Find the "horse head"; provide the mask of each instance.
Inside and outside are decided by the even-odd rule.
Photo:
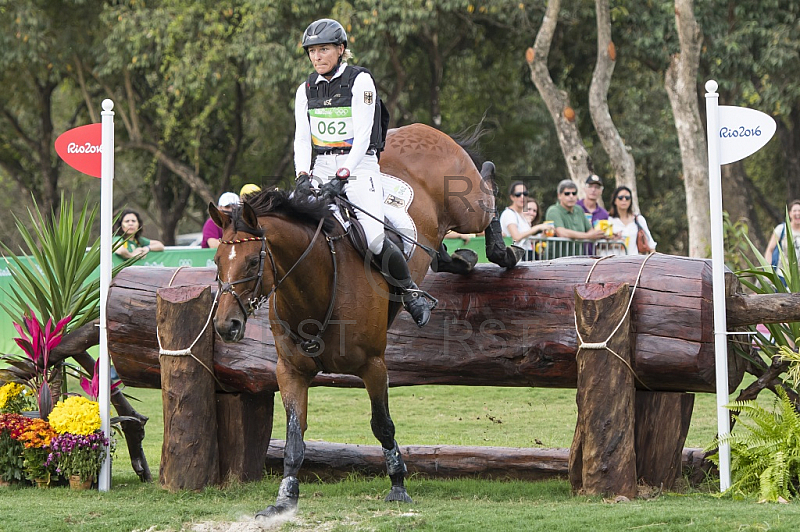
[[[272,285],[271,270],[266,268],[266,258],[268,251],[264,229],[260,228],[256,213],[247,202],[237,208],[229,215],[219,210],[212,202],[209,206],[209,213],[213,221],[223,229],[223,235],[214,258],[217,268],[218,294],[218,305],[214,319],[214,327],[222,339],[227,342],[237,342],[243,338],[248,316],[257,308],[262,297],[263,287]]]

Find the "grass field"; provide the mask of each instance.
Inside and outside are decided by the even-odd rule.
[[[275,499],[280,478],[271,477],[255,483],[171,494],[154,485],[142,485],[130,469],[124,443],[120,442],[114,467],[112,491],[76,493],[65,489],[0,488],[0,530],[106,531],[229,530],[475,530],[546,530],[551,531],[594,530],[797,530],[800,526],[800,504],[758,504],[753,500],[722,499],[704,490],[665,494],[652,499],[613,504],[598,498],[574,497],[564,479],[540,482],[408,479],[407,485],[415,504],[383,503],[389,484],[388,479],[353,476],[341,482],[321,482],[301,484],[300,512],[286,522],[264,524],[253,522],[252,516]],[[571,443],[576,414],[574,390],[429,386],[391,389],[390,396],[399,444],[435,444],[566,447]],[[369,405],[364,391],[321,388],[311,389],[308,439],[375,444],[369,428]],[[142,401],[134,406],[150,417],[144,448],[156,478],[163,435],[160,390],[127,390]],[[698,394],[687,446],[704,446],[712,439],[716,425],[714,396]],[[274,437],[282,439],[284,431],[282,407],[276,406]]]

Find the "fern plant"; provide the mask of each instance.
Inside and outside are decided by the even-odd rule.
[[[744,401],[731,403],[727,408],[738,411],[736,430],[724,438],[715,440],[711,447],[717,447],[724,442],[728,442],[731,448],[732,492],[744,495],[758,494],[761,500],[776,501],[781,498],[788,500],[798,495],[800,487],[800,415],[785,390],[778,386],[776,401],[772,410],[764,408],[755,401]],[[718,453],[708,457],[719,466]]]

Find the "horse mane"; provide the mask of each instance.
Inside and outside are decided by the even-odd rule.
[[[451,137],[461,148],[465,150],[472,160],[476,168],[480,170],[486,159],[482,156],[478,150],[478,142],[484,136],[490,132],[483,127],[485,119],[485,114],[475,126],[468,127]]]
[[[311,195],[295,194],[275,188],[268,188],[249,196],[246,201],[253,209],[257,217],[282,214],[302,222],[317,223],[323,219],[323,229],[330,232],[336,224],[328,201]],[[242,206],[235,206],[232,212],[232,216],[235,223],[241,220]]]

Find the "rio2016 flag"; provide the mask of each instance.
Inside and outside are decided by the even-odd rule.
[[[64,132],[55,141],[56,152],[69,166],[82,173],[101,179],[101,211],[100,215],[101,227],[100,290],[99,379],[99,394],[98,398],[101,420],[101,427],[104,434],[110,437],[110,365],[107,341],[107,318],[106,314],[108,291],[111,279],[113,187],[114,169],[114,120],[113,103],[109,98],[102,102],[101,123],[82,126]],[[111,483],[111,460],[109,449],[107,448],[98,480],[98,491],[109,491]]]
[[[731,486],[731,458],[730,443],[725,440],[730,434],[729,412],[726,407],[729,403],[727,351],[727,335],[726,323],[724,265],[721,165],[738,161],[758,151],[771,139],[777,128],[773,118],[762,112],[745,108],[718,105],[717,82],[711,79],[705,85],[706,91],[709,184],[714,324],[717,415],[718,425],[718,436],[722,441],[719,447],[720,491],[725,492]]]

